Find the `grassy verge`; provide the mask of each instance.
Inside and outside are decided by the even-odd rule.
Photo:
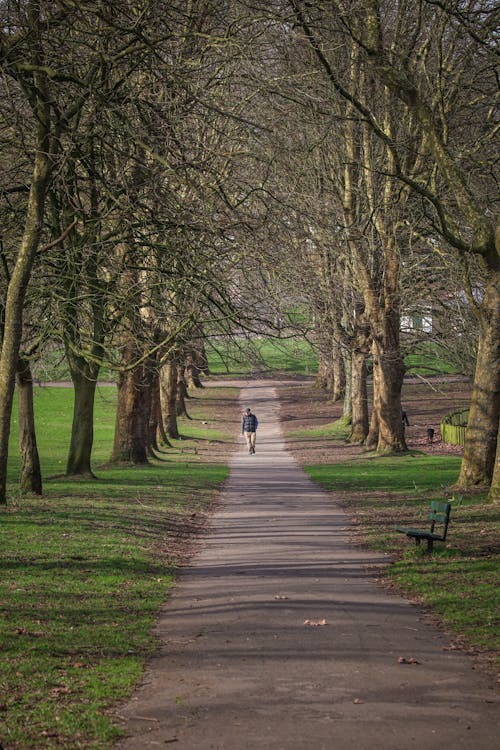
[[[413,352],[405,355],[405,363],[408,374],[418,374],[426,376],[453,374],[464,374],[464,369],[455,363],[450,362],[447,356],[447,352],[436,342],[430,342],[422,341],[415,344]]]
[[[328,423],[319,427],[314,427],[303,429],[297,429],[290,432],[289,437],[295,440],[308,439],[326,439],[343,440],[348,438],[351,429],[349,425],[345,423],[342,419],[337,419],[336,421]]]
[[[119,733],[107,712],[115,701],[128,695],[142,675],[144,659],[156,647],[151,628],[173,582],[175,571],[206,522],[206,516],[227,473],[220,450],[217,458],[206,450],[220,442],[227,455],[230,446],[224,402],[235,397],[236,390],[208,389],[188,403],[192,419],[181,421],[181,432],[187,436],[158,460],[143,468],[115,468],[99,464],[109,458],[114,416],[113,391],[104,392],[98,402],[95,461],[96,481],[78,481],[61,478],[46,479],[43,499],[17,496],[13,484],[10,503],[0,514],[0,743],[5,750],[52,748],[104,750]],[[36,393],[41,459],[44,475],[61,472],[69,431],[71,390],[45,388]],[[10,471],[14,482],[17,458],[13,450]]]
[[[405,357],[405,364],[408,375],[421,375],[426,376],[463,374],[460,368],[450,363],[432,352],[427,354],[425,353],[410,354]]]
[[[499,630],[493,626],[498,622],[500,580],[497,543],[500,524],[500,506],[486,503],[484,494],[455,495],[447,543],[442,545],[438,543],[432,556],[425,555],[425,544],[419,549],[403,535],[394,531],[396,525],[424,528],[428,525],[427,518],[429,499],[447,499],[454,496],[448,485],[456,479],[460,458],[442,455],[433,456],[413,453],[405,456],[381,458],[365,454],[350,462],[305,467],[311,477],[327,489],[335,492],[346,509],[353,514],[358,538],[373,548],[389,552],[394,560],[385,573],[400,589],[432,607],[446,625],[467,644],[493,660],[498,654],[500,646]]]
[[[219,340],[209,341],[207,349],[210,371],[214,374],[252,375],[273,374],[308,375],[316,372],[318,363],[317,354],[308,342],[302,339],[271,339],[264,337],[255,338],[251,341],[243,340],[239,341]]]

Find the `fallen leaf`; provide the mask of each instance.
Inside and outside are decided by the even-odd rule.
[[[71,693],[71,689],[67,687],[56,687],[52,689],[51,689],[49,693],[51,697],[56,697],[60,695],[67,694]]]
[[[421,663],[418,660],[413,657],[407,658],[400,656],[398,659],[398,663],[402,664],[406,664],[417,665]]]

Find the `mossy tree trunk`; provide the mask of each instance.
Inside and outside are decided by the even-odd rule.
[[[110,462],[125,462],[139,465],[148,463],[149,425],[149,410],[150,402],[147,390],[149,386],[144,365],[133,365],[140,359],[140,353],[135,339],[130,339],[124,354],[124,364],[128,363],[130,368],[124,368],[119,376],[118,385],[118,395],[116,415],[114,443]]]
[[[8,284],[5,302],[4,323],[0,356],[0,504],[6,504],[7,466],[11,416],[23,323],[23,310],[26,293],[38,247],[43,224],[46,195],[52,167],[51,148],[50,100],[47,75],[43,68],[43,57],[39,41],[40,7],[35,3],[29,3],[28,14],[32,29],[33,39],[32,49],[33,55],[31,62],[35,69],[33,73],[33,89],[31,93],[31,100],[36,120],[36,149],[23,233],[16,259]]]
[[[155,444],[159,446],[161,444],[167,447],[171,447],[170,441],[166,432],[163,418],[161,390],[161,377],[160,372],[158,372],[155,379],[154,390],[152,396],[152,409],[154,413],[152,420],[156,425],[156,442]]]
[[[169,360],[161,369],[160,376],[162,412],[164,428],[166,433],[169,438],[176,439],[180,437],[177,420],[177,391],[178,387],[177,370],[177,365],[174,360]]]
[[[344,365],[344,361],[341,355],[341,347],[336,341],[332,349],[332,361],[333,381],[333,385],[331,393],[332,401],[335,402],[342,400],[345,396],[346,390],[346,375]]]
[[[90,478],[94,477],[91,465],[91,458],[94,434],[94,409],[97,380],[96,368],[91,366],[81,358],[71,358],[71,364],[70,369],[74,392],[73,414],[71,436],[66,468],[66,475],[78,475]],[[80,366],[75,365],[77,359]]]
[[[150,452],[154,455],[155,452],[160,452],[159,439],[161,434],[160,427],[161,406],[160,405],[160,393],[159,374],[155,368],[151,374],[150,395],[150,405],[148,425],[148,440],[150,447]]]
[[[42,476],[36,438],[35,418],[33,394],[33,382],[29,360],[21,357],[18,360],[17,381],[19,434],[19,444],[21,460],[20,481],[21,491],[30,492],[40,495],[42,494]]]
[[[381,347],[378,341],[373,344],[373,366],[377,373],[377,399],[374,403],[374,409],[377,409],[377,420],[378,436],[376,449],[379,454],[407,452],[402,420],[401,393],[404,375],[404,365],[398,349],[394,350],[387,346]]]
[[[121,374],[119,379],[117,409],[115,428],[115,438],[110,462],[125,462],[139,465],[148,463],[148,442],[146,437],[147,431],[147,415],[145,411],[145,395],[139,367]]]
[[[202,326],[198,326],[196,331],[197,337],[194,346],[194,361],[199,372],[203,375],[208,376],[210,372],[206,347],[205,338]]]
[[[316,379],[316,386],[321,389],[330,392],[333,390],[333,371],[331,357],[327,356],[321,351],[320,354]]]
[[[345,377],[345,381],[343,402],[342,415],[340,419],[343,424],[348,425],[352,425],[352,389],[353,385],[352,374],[352,358],[350,349],[343,346],[341,349],[341,353],[343,364],[343,370]]]
[[[179,366],[177,369],[177,397],[176,410],[177,416],[186,416],[189,420],[189,415],[187,411],[186,402],[187,397],[188,399],[188,389],[185,377],[183,368]]]
[[[489,500],[496,503],[500,502],[500,440],[497,436],[497,447],[492,480],[488,497]]]
[[[368,395],[367,388],[367,359],[370,337],[369,326],[358,317],[357,332],[353,343],[351,356],[352,390],[352,417],[351,432],[348,439],[352,443],[364,443],[368,435],[369,427]]]
[[[499,425],[500,397],[500,274],[492,274],[482,306],[482,315],[475,375],[474,379],[464,451],[458,485],[463,486],[487,485],[491,483],[491,496],[499,495],[499,468],[495,470]]]
[[[372,386],[373,390],[372,399],[372,408],[369,425],[369,430],[365,442],[366,447],[370,450],[375,450],[378,444],[379,430],[379,420],[380,406],[379,387],[378,380],[379,372],[379,368],[373,368],[372,375]]]
[[[88,138],[85,162],[90,173],[83,192],[78,172],[79,165],[74,155],[68,155],[65,161],[64,178],[61,189],[51,191],[49,216],[53,227],[60,231],[60,224],[68,225],[70,218],[67,206],[68,199],[72,206],[86,206],[86,211],[81,214],[81,229],[76,229],[61,245],[57,253],[57,272],[54,277],[55,292],[66,355],[74,390],[72,429],[66,467],[66,474],[93,478],[91,459],[94,434],[94,407],[96,388],[110,323],[106,310],[108,296],[107,283],[102,277],[103,253],[100,240],[102,220],[99,214],[99,206],[95,149],[93,138]]]
[[[187,352],[185,370],[185,381],[188,388],[197,389],[203,387],[200,377],[201,370],[200,367],[200,357],[196,349],[193,348]]]

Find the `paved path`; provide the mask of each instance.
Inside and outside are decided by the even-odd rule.
[[[406,750],[410,748],[488,750],[498,746],[498,703],[487,677],[475,672],[468,656],[447,649],[447,639],[420,618],[420,609],[380,587],[369,570],[382,558],[348,545],[346,516],[307,478],[284,447],[278,420],[278,405],[274,388],[259,382],[242,390],[242,405],[252,405],[260,420],[256,456],[247,455],[244,448],[234,458],[222,505],[204,547],[181,576],[173,594],[162,613],[158,631],[162,641],[161,652],[150,662],[143,686],[121,711],[129,737],[118,746],[123,750],[171,746],[183,750]],[[419,665],[398,664],[399,656],[418,658]],[[325,619],[326,625],[311,626],[303,623]]]

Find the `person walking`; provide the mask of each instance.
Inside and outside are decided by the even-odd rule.
[[[252,411],[250,407],[248,407],[243,415],[242,419],[241,432],[245,437],[248,448],[249,454],[255,454],[256,431],[258,426],[258,420],[256,416]]]

